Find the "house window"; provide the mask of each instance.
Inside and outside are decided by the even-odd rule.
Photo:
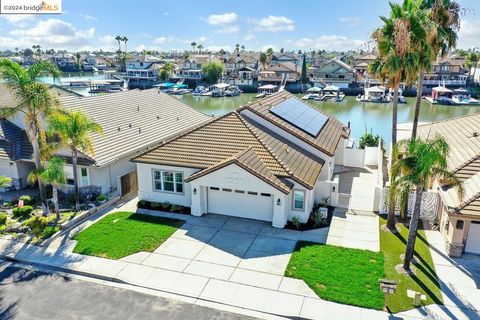
[[[299,190],[294,190],[293,195],[293,209],[296,210],[304,210],[305,200],[305,191]]]
[[[456,229],[461,230],[463,230],[464,226],[464,221],[462,220],[457,220],[456,225]]]
[[[153,170],[153,186],[155,191],[171,192],[178,193],[183,193],[183,173],[179,172],[164,171],[158,170]]]

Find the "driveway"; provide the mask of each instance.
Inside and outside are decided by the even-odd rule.
[[[291,230],[273,228],[270,223],[261,221],[212,214],[208,214],[201,217],[175,215],[175,218],[183,219],[187,222],[152,253],[142,252],[126,257],[120,260],[127,262],[225,281],[248,285],[273,290],[281,290],[292,285],[292,279],[282,277],[286,268],[297,241],[301,239],[325,243],[327,230],[317,230],[308,233]],[[301,293],[315,296],[313,292],[305,285],[299,284]],[[138,209],[143,212],[154,215],[172,217],[172,214],[151,211]]]

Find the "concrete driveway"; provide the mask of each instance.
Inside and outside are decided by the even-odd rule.
[[[298,240],[302,239],[324,243],[326,239],[327,230],[318,230],[308,233],[291,230],[273,228],[270,223],[261,221],[212,214],[208,214],[201,217],[175,215],[175,218],[183,219],[187,222],[152,253],[142,252],[126,257],[121,260],[142,265],[232,282],[274,290],[281,290],[282,285],[291,287],[292,279],[284,279],[283,275]],[[298,284],[300,292],[315,296],[313,292],[306,285]],[[172,216],[172,214],[149,211],[142,212],[161,216]]]

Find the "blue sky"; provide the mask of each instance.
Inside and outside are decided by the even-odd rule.
[[[19,16],[0,15],[0,49],[23,48],[38,44],[45,48],[76,50],[91,50],[101,48],[105,50],[115,50],[118,44],[113,38],[117,35],[124,35],[129,38],[128,47],[132,49],[184,50],[189,48],[192,41],[202,44],[206,48],[231,50],[237,42],[252,50],[261,50],[267,47],[293,49],[314,49],[339,50],[367,48],[371,31],[380,24],[379,16],[389,13],[388,1],[382,0],[346,0],[342,1],[328,0],[295,0],[227,1],[207,0],[203,1],[187,0],[178,1],[152,0],[127,1],[123,0],[63,0],[63,15]],[[480,47],[480,0],[459,0],[461,5],[470,9],[468,14],[464,16],[458,46],[464,48]]]

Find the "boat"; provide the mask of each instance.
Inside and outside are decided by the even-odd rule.
[[[320,101],[320,94],[318,93],[308,93],[301,98],[303,100],[313,100]]]
[[[400,88],[399,87],[398,94],[398,103],[406,103],[406,99],[403,95],[403,90]],[[393,99],[394,94],[394,90],[395,89],[391,88],[389,90],[388,96],[389,94],[389,101],[392,101]]]
[[[198,86],[193,90],[192,95],[195,96],[202,96],[202,94],[207,92],[209,90],[203,86]]]
[[[90,80],[90,86],[89,93],[107,93],[125,91],[122,80],[112,79],[108,79],[104,80]]]
[[[456,105],[479,105],[480,101],[471,97],[468,90],[463,88],[459,88],[454,90],[453,95],[451,99]]]
[[[210,87],[209,88],[210,93],[211,91],[211,96],[214,97],[222,97],[226,96],[226,91],[230,86],[229,84],[225,83],[220,83],[213,85]]]
[[[268,84],[266,85],[265,85],[258,87],[258,94],[254,97],[257,98],[262,98],[268,95],[270,95],[276,92],[277,88],[277,86],[272,84]]]
[[[453,91],[443,86],[440,86],[432,88],[432,95],[430,96],[425,97],[425,101],[426,100],[432,104],[451,105],[455,105],[455,103],[452,99],[453,95]]]
[[[231,86],[225,91],[225,95],[230,97],[235,96],[237,96],[244,92],[240,90],[238,86]]]
[[[186,84],[180,83],[178,83],[174,85],[173,84],[172,89],[167,93],[169,94],[178,95],[182,95],[187,94],[192,92],[190,88],[189,90],[188,87]]]
[[[338,102],[342,101],[345,97],[345,93],[341,92],[339,87],[331,85],[329,85],[322,89],[319,99],[325,101],[333,101]]]
[[[364,94],[362,95],[357,96],[356,101],[363,102],[382,103],[386,103],[390,102],[390,97],[386,92],[386,88],[382,86],[374,86],[372,87],[368,87],[364,89]]]
[[[85,80],[76,79],[72,80],[62,80],[61,79],[60,84],[62,87],[79,88],[86,88],[90,86],[90,80]]]

